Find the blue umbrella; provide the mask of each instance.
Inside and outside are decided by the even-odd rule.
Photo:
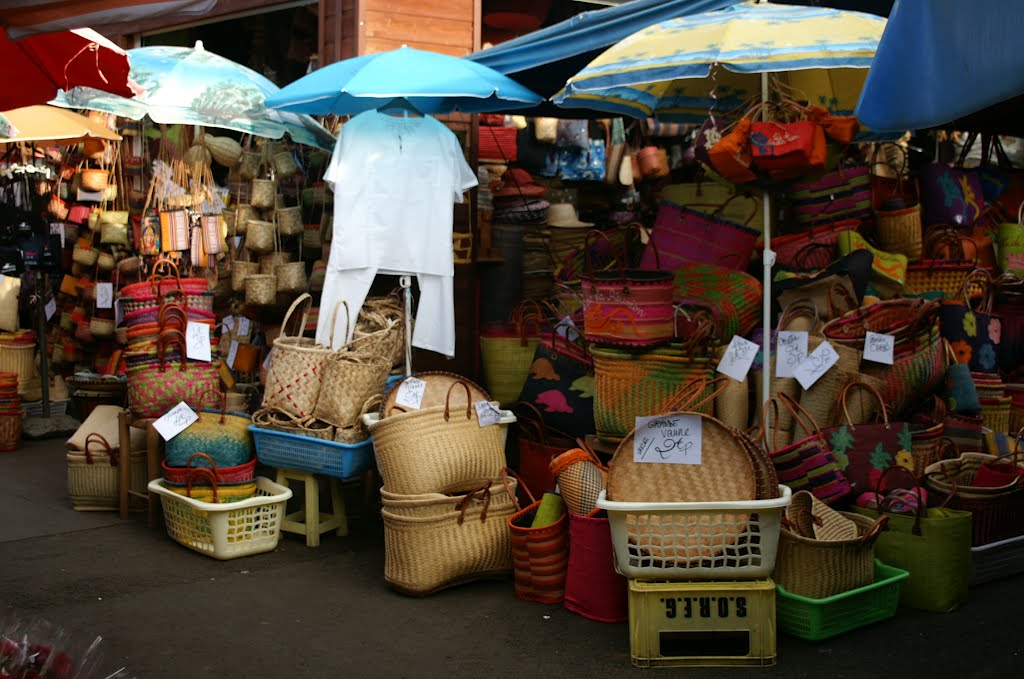
[[[397,98],[405,99],[421,113],[437,115],[454,112],[479,113],[529,108],[543,101],[543,97],[490,68],[463,58],[403,46],[395,50],[352,58],[325,66],[286,86],[265,101],[267,107],[283,111],[316,115],[350,115],[385,106]]]

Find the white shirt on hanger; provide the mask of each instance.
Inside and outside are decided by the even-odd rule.
[[[420,285],[420,302],[412,344],[453,357],[455,348],[453,286],[454,262],[452,247],[453,203],[463,203],[463,192],[477,185],[477,179],[466,161],[456,135],[444,125],[432,117],[396,117],[369,110],[358,115],[344,125],[324,178],[335,189],[333,237],[321,303],[316,342],[338,347],[347,341],[342,318],[332,330],[330,322],[339,299],[348,302],[350,335],[361,306],[376,273],[416,274]]]

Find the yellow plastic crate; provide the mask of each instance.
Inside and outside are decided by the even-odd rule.
[[[775,584],[770,578],[746,581],[677,582],[646,582],[629,579],[629,622],[632,663],[638,667],[736,666],[769,666],[775,664],[776,646]]]

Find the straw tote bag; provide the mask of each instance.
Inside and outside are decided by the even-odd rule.
[[[541,506],[541,499],[536,499],[520,477],[511,469],[505,468],[502,473],[502,480],[507,493],[515,505],[517,512],[507,519],[511,540],[511,549],[515,581],[515,594],[518,599],[543,603],[560,603],[564,600],[566,574],[569,556],[568,513],[564,508],[559,519],[547,525],[533,528],[532,524]],[[519,487],[530,501],[526,506],[521,506],[511,485],[513,478],[519,480]]]
[[[331,348],[317,345],[313,339],[302,337],[313,298],[306,292],[295,300],[286,312],[282,325],[282,333],[273,343],[262,407],[279,409],[289,414],[302,418],[310,417],[314,411],[321,384],[323,363],[332,352]],[[303,311],[296,336],[288,336],[284,334],[292,314],[301,303]]]
[[[449,385],[444,405],[403,412],[399,406],[392,406],[385,411],[383,417],[369,426],[378,465],[386,489],[391,492],[405,494],[426,493],[483,478],[496,478],[505,465],[504,438],[501,425],[481,426],[472,399],[470,386],[463,379]],[[460,398],[463,390],[466,398]]]

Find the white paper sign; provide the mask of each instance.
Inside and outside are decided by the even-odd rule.
[[[760,349],[759,345],[736,335],[732,339],[717,368],[718,371],[740,382],[744,381],[757,354]]]
[[[183,402],[180,402],[161,417],[153,422],[154,428],[158,431],[166,442],[190,426],[198,420],[198,415],[187,405]]]
[[[44,304],[45,317],[47,321],[51,319],[54,314],[56,310],[56,304],[55,299],[51,298]]]
[[[65,247],[65,224],[62,222],[58,223],[50,223],[49,227],[49,231],[51,235],[59,235],[60,239],[61,247]]]
[[[566,338],[571,342],[575,342],[580,336],[579,332],[576,329],[575,323],[570,316],[565,316],[561,320],[556,328],[556,333]]]
[[[839,357],[835,350],[827,341],[823,341],[805,360],[800,363],[793,375],[804,389],[808,389],[838,361]]]
[[[229,368],[234,368],[234,364],[238,348],[238,344],[237,340],[232,340],[229,351],[227,359],[227,363]]]
[[[793,377],[797,366],[806,358],[808,351],[808,333],[804,331],[780,331],[777,338],[776,377]]]
[[[200,361],[208,362],[212,361],[210,338],[210,329],[208,325],[202,323],[188,322],[186,330],[186,352],[187,358]]]
[[[875,333],[868,330],[865,337],[863,357],[866,360],[889,365],[893,365],[893,356],[895,339],[893,335]]]
[[[238,335],[240,336],[247,337],[249,333],[250,327],[250,320],[246,317],[240,315],[238,322]]]
[[[474,403],[478,418],[478,422],[480,427],[499,424],[501,419],[501,413],[497,406],[487,401],[479,401]]]
[[[414,377],[408,377],[400,383],[396,397],[396,404],[408,408],[419,409],[423,398],[426,385],[424,381]]]
[[[100,282],[96,284],[96,307],[106,309],[112,308],[113,302],[113,290],[112,283],[108,282]]]
[[[225,333],[226,333],[234,329],[235,324],[233,316],[228,315],[223,318],[222,325]]]
[[[682,414],[669,416],[635,417],[634,450],[634,462],[700,465],[702,461],[702,418],[698,415]]]

